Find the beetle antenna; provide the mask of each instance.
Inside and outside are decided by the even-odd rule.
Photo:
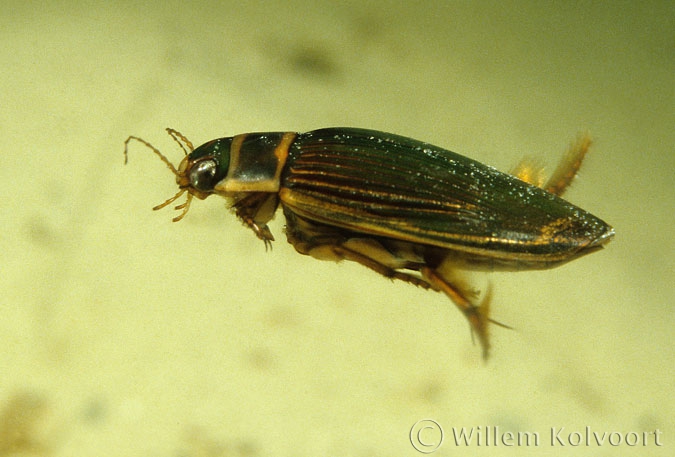
[[[128,146],[131,140],[135,140],[143,144],[152,150],[167,166],[176,176],[181,176],[177,170],[171,162],[156,148],[151,144],[143,139],[139,137],[133,136],[129,136],[125,141],[125,148],[124,152],[125,160],[125,164],[129,163],[128,162]]]
[[[190,140],[189,140],[181,133],[174,129],[166,128],[166,130],[173,139],[183,150],[186,156],[195,149],[194,147]]]

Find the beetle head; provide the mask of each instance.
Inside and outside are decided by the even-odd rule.
[[[215,185],[226,176],[229,163],[229,147],[231,143],[231,138],[213,140],[195,149],[193,145],[186,137],[176,130],[167,128],[168,133],[184,151],[185,156],[177,168],[156,148],[146,141],[138,137],[130,136],[125,142],[125,164],[127,160],[127,150],[129,141],[133,139],[142,143],[152,150],[167,166],[175,176],[179,189],[175,195],[164,202],[154,207],[153,210],[159,210],[171,204],[187,192],[186,201],[173,208],[182,212],[173,218],[174,222],[180,221],[188,212],[193,196],[203,200],[213,193]]]

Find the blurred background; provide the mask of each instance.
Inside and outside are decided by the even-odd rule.
[[[96,456],[362,456],[419,455],[410,442],[412,424],[429,417],[446,433],[437,455],[536,455],[556,452],[550,430],[639,433],[661,430],[661,448],[651,440],[636,446],[567,446],[570,455],[673,455],[675,399],[673,218],[675,153],[675,10],[672,2],[486,2],[292,1],[261,2],[5,2],[1,16],[0,174],[5,190],[1,203],[0,322],[0,455]],[[552,167],[580,131],[593,136],[593,148],[566,198],[615,226],[617,235],[605,250],[551,271],[489,274],[476,280],[493,286],[493,316],[516,330],[492,329],[493,357],[485,365],[462,316],[444,296],[383,279],[356,264],[321,262],[298,255],[285,239],[281,214],[271,226],[277,239],[272,253],[231,215],[221,198],[194,202],[186,219],[172,225],[173,210],[149,210],[176,192],[174,177],[149,149],[133,143],[127,167],[123,166],[123,141],[131,134],[147,139],[178,164],[183,154],[164,132],[165,126],[178,129],[195,143],[251,131],[306,131],[329,126],[351,126],[389,131],[435,144],[506,170],[528,155]],[[451,429],[479,427],[541,434],[539,446],[456,445]],[[419,436],[432,447],[440,432],[428,427]]]

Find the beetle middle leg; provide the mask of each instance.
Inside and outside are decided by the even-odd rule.
[[[376,241],[368,238],[350,238],[346,243],[334,247],[334,252],[343,259],[357,262],[367,267],[388,278],[400,280],[428,290],[431,286],[428,282],[421,278],[412,274],[401,271],[396,268],[406,268],[400,265],[402,260],[394,254],[388,251]],[[386,255],[386,260],[382,258]]]
[[[421,277],[401,270],[418,270],[421,265],[422,259],[406,252],[388,248],[374,238],[340,229],[335,227],[318,223],[301,217],[284,207],[284,212],[287,221],[286,232],[288,242],[294,246],[297,252],[308,255],[320,260],[331,260],[336,261],[347,260],[356,262],[388,278],[404,281],[425,289],[431,288],[430,284]]]

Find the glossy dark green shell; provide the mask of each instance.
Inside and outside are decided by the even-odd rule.
[[[611,227],[591,214],[544,190],[468,158],[432,145],[396,135],[363,129],[331,128],[299,134],[291,147],[281,185],[281,203],[292,211],[311,220],[357,232],[464,252],[473,257],[548,263],[561,262],[573,258],[586,249],[600,245],[613,234]]]

